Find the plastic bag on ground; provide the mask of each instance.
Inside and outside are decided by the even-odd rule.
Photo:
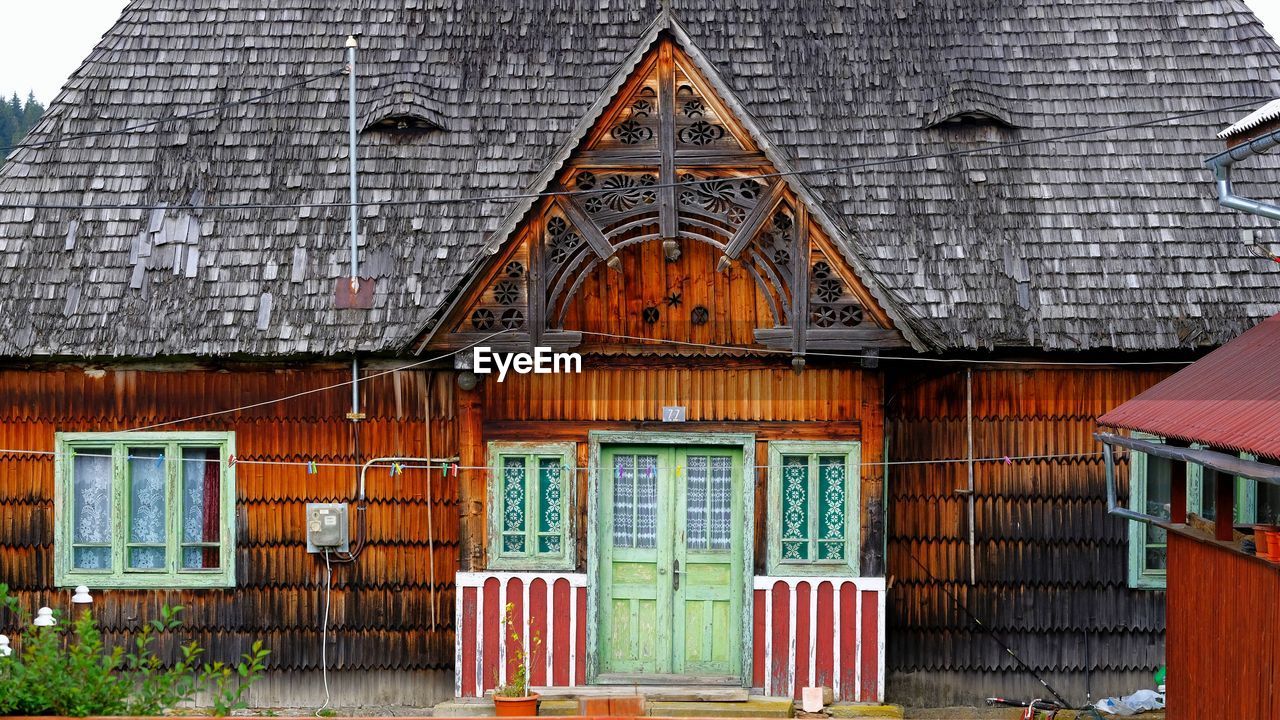
[[[1152,690],[1144,689],[1122,698],[1106,698],[1096,703],[1095,708],[1104,713],[1120,716],[1130,716],[1152,710],[1159,710],[1165,708],[1164,696]]]

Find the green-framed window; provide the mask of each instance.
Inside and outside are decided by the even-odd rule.
[[[575,566],[576,545],[573,527],[576,451],[575,443],[494,442],[489,445],[490,470],[488,488],[489,567],[493,569],[512,569],[572,570]]]
[[[1239,507],[1237,514],[1237,522],[1244,524],[1257,524],[1275,525],[1280,524],[1280,486],[1256,481],[1244,478],[1237,478],[1237,496]],[[1241,452],[1240,457],[1245,460],[1256,461],[1258,456]]]
[[[860,448],[858,443],[834,442],[775,441],[769,444],[769,508],[767,565],[770,575],[856,575],[858,571]]]
[[[1175,461],[1135,451],[1131,454],[1129,508],[1138,512],[1165,520],[1171,520],[1172,492],[1172,474]],[[1161,526],[1133,520],[1129,526],[1129,586],[1136,588],[1164,589],[1166,585],[1167,567],[1167,531]],[[1187,513],[1213,521],[1216,517],[1216,490],[1218,481],[1235,482],[1235,518],[1237,522],[1251,522],[1255,514],[1255,497],[1249,482],[1223,476],[1215,471],[1207,471],[1199,465],[1188,463],[1186,470]],[[1162,438],[1136,433],[1134,437],[1154,442],[1163,442]]]
[[[229,462],[235,451],[233,433],[189,432],[151,432],[147,433],[60,433],[56,434],[55,553],[55,581],[58,586],[86,585],[95,588],[198,588],[234,586],[234,524],[235,502],[234,471]]]

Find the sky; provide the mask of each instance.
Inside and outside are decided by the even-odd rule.
[[[0,94],[6,97],[15,92],[24,97],[33,90],[37,99],[46,105],[54,98],[64,82],[79,65],[117,18],[126,0],[42,0],[18,3],[10,0],[0,12],[6,30],[4,42],[0,44]],[[1280,0],[1246,0],[1248,5],[1258,14],[1273,36],[1280,36]]]

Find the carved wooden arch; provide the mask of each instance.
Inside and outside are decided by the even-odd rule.
[[[444,323],[450,339],[433,345],[459,346],[501,330],[507,331],[496,345],[572,347],[581,343],[580,333],[566,327],[566,312],[586,282],[603,265],[619,273],[623,265],[619,254],[644,243],[660,242],[667,261],[676,262],[692,242],[714,248],[713,268],[720,273],[735,267],[753,282],[768,308],[768,319],[747,342],[802,353],[807,348],[841,348],[904,344],[891,322],[754,141],[675,42],[663,36],[650,49],[549,187],[555,194],[538,203]]]

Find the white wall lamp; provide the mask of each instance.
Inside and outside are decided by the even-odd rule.
[[[11,656],[13,651],[8,636],[0,634],[0,658],[5,658]]]
[[[73,595],[71,599],[72,603],[77,604],[89,604],[93,603],[93,598],[88,587],[83,585],[76,587]]]

